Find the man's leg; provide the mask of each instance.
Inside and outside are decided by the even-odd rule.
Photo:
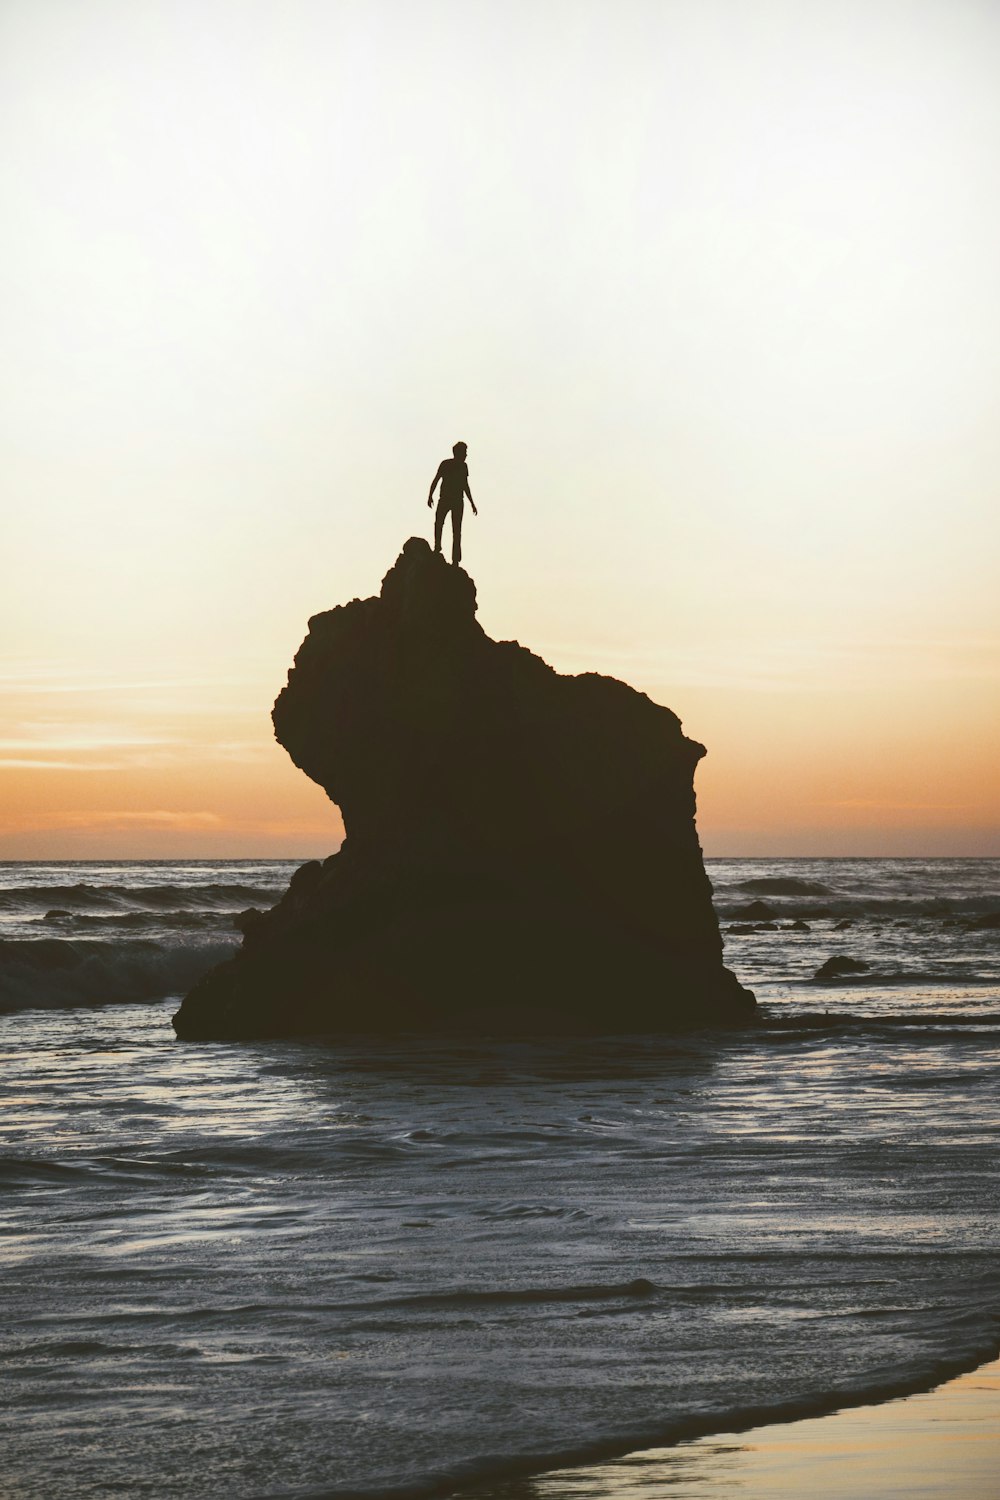
[[[443,496],[438,502],[435,514],[434,523],[434,550],[437,554],[441,552],[441,547],[443,527],[448,508],[445,504]]]
[[[461,560],[461,535],[464,507],[464,501],[460,499],[452,507],[453,544],[452,549],[452,563],[457,566]]]

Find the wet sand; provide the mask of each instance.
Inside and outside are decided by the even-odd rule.
[[[806,1497],[810,1500],[1000,1500],[1000,1358],[929,1392],[876,1405],[852,1408],[828,1416],[754,1428],[742,1433],[721,1434],[663,1449],[638,1452],[612,1462],[552,1472],[531,1481],[470,1491],[479,1500],[660,1500],[772,1500],[776,1497]]]

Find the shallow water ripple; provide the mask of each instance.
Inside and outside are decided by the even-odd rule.
[[[745,1410],[824,1409],[846,1395],[909,1388],[995,1352],[1000,1302],[996,1249],[999,1028],[935,1027],[932,1002],[909,996],[925,1024],[796,1025],[779,990],[771,1007],[780,1024],[738,1037],[604,1039],[561,1043],[171,1045],[167,1006],[19,1014],[5,1018],[0,1046],[6,1316],[0,1365],[6,1480],[20,1498],[125,1494],[171,1500],[201,1495],[445,1493],[462,1479],[579,1456],[726,1428]],[[1000,998],[977,991],[955,999],[970,1016],[1000,1011]]]

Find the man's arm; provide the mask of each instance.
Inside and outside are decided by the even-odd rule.
[[[444,461],[439,465],[429,490],[428,502],[427,503],[429,508],[433,506],[434,494],[434,490],[439,481],[442,477],[444,468]]]
[[[469,501],[474,515],[478,515],[477,508],[473,499],[469,485],[468,478],[467,477],[464,488],[464,492]]]

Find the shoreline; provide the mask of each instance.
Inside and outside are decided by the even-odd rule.
[[[550,1470],[528,1478],[465,1486],[448,1491],[448,1500],[660,1500],[661,1495],[676,1500],[768,1500],[783,1495],[821,1500],[972,1500],[996,1500],[1000,1470],[1000,1355],[925,1391],[842,1408],[822,1416],[792,1418],[684,1440],[670,1446],[638,1449],[615,1459]]]

